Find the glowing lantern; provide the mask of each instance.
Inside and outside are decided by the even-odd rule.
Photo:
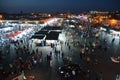
[[[90,57],[88,57],[86,58],[87,62],[90,62]]]

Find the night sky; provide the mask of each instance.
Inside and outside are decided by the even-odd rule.
[[[55,13],[59,12],[62,13],[60,12],[67,13],[65,12],[69,11],[73,13],[77,13],[91,10],[95,10],[110,11],[120,11],[120,0],[0,0],[0,12],[15,13],[20,13],[22,11],[23,13],[40,12],[44,12]]]

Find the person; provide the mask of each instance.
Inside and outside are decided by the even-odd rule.
[[[103,80],[103,74],[104,73],[100,72],[100,80]]]
[[[32,65],[30,61],[26,61],[26,65],[27,69],[31,70],[29,69],[31,69],[31,65]]]
[[[37,60],[35,59],[34,58],[33,64],[36,65],[37,64]]]
[[[38,47],[36,50],[36,54],[38,54]]]
[[[65,46],[67,42],[65,40]]]
[[[12,63],[9,64],[10,69],[14,68],[13,67]]]
[[[70,76],[70,74],[68,72],[65,74],[65,78],[71,77]]]
[[[82,58],[82,53],[80,53],[80,57],[82,60],[83,56]]]
[[[40,51],[40,55],[38,56],[42,57],[42,51]]]
[[[58,54],[60,57],[60,50],[58,50]]]
[[[6,53],[9,54],[9,50],[6,50]]]
[[[62,58],[64,58],[64,53],[62,51]]]
[[[70,45],[68,45],[70,51],[71,48]]]
[[[72,57],[69,57],[69,61],[71,64],[72,60]]]
[[[107,51],[107,47],[105,45],[104,50],[105,51]]]
[[[57,53],[57,50],[55,46],[55,53]]]
[[[62,44],[61,46],[61,51],[62,49]]]
[[[50,56],[52,56],[52,51],[50,51]]]
[[[75,70],[72,70],[72,74],[75,75]]]
[[[115,40],[115,39],[114,37],[112,40],[112,44]]]
[[[41,63],[42,62],[42,58],[39,58],[39,62]]]
[[[87,57],[86,60],[89,64],[90,61],[90,57]]]
[[[50,67],[52,67],[53,63],[51,59],[50,62]]]
[[[32,55],[36,54],[35,53],[34,49],[31,54]]]
[[[32,75],[28,77],[29,79],[30,80],[35,80],[35,76],[33,75],[32,77]]]

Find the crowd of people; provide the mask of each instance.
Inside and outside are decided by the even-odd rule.
[[[12,52],[13,55],[15,52],[16,58],[14,59],[9,61],[8,64],[10,65],[6,65],[4,68],[4,65],[2,65],[0,66],[1,68],[0,72],[1,74],[0,73],[1,78],[5,79],[6,78],[8,77],[6,76],[13,76],[17,74],[19,74],[26,69],[30,69],[32,65],[31,60],[30,62],[30,58],[29,60],[27,56],[29,55],[30,57],[32,53],[29,51],[29,42],[30,38],[33,34],[33,31],[32,31],[23,38],[21,39],[17,39],[19,40],[14,41],[9,38],[9,36],[6,37],[9,39],[6,39],[7,41],[8,42],[3,45],[9,45],[9,47],[2,47],[4,46],[0,47],[4,49],[1,49],[0,55],[1,55],[0,61],[2,62],[0,63],[6,63],[4,59],[3,60],[2,56],[5,56],[7,53],[7,55],[11,55]],[[33,28],[35,28],[34,31],[37,31],[38,29],[37,25],[36,27]],[[14,48],[12,49],[13,51],[11,52],[11,48]],[[24,58],[22,57],[25,56]],[[30,35],[28,36],[27,36],[27,35]],[[2,39],[2,36],[1,37]]]
[[[77,32],[70,32],[66,32],[66,34],[65,34],[68,39],[64,42],[58,42],[58,44],[50,43],[52,44],[48,47],[51,48],[51,51],[45,55],[45,57],[42,55],[44,54],[42,50],[39,50],[39,48],[35,49],[32,49],[31,45],[34,44],[34,41],[30,41],[29,42],[30,38],[25,38],[27,39],[23,42],[22,40],[19,40],[14,43],[9,43],[13,45],[14,45],[14,49],[16,54],[16,58],[10,63],[9,64],[9,69],[7,72],[3,67],[2,72],[2,77],[4,80],[7,76],[12,77],[17,74],[19,75],[20,74],[23,72],[25,72],[32,69],[37,65],[39,65],[43,64],[43,61],[46,61],[46,64],[48,64],[48,66],[52,68],[53,66],[53,58],[61,58],[64,64],[68,64],[73,62],[73,57],[66,55],[63,49],[65,46],[69,50],[70,54],[74,55],[75,53],[74,49],[72,48],[79,44],[80,45],[76,47],[79,48],[79,58],[84,61],[89,65],[92,61],[90,55],[94,55],[93,54],[96,49],[96,48],[102,51],[107,51],[107,47],[108,48],[106,45],[104,46],[100,44],[99,45],[100,41],[99,38],[92,34],[98,33],[96,32],[92,32],[95,30],[92,28],[86,28],[82,30]],[[74,38],[73,37],[69,39],[70,36],[73,35],[75,36],[74,33],[77,37],[79,35],[80,39],[79,42],[75,42]],[[95,60],[95,64],[97,64],[99,63],[97,59],[95,57],[94,62]],[[112,43],[114,43],[115,39],[114,37],[112,40]],[[103,39],[103,43],[106,43],[106,39]],[[72,40],[74,44],[71,43],[71,39],[74,39]],[[88,26],[87,23],[86,26]],[[69,28],[68,31],[70,30]],[[59,46],[60,48],[57,47]],[[75,34],[77,33],[79,34]],[[69,34],[70,33],[72,34]],[[10,52],[9,53],[10,55]]]

